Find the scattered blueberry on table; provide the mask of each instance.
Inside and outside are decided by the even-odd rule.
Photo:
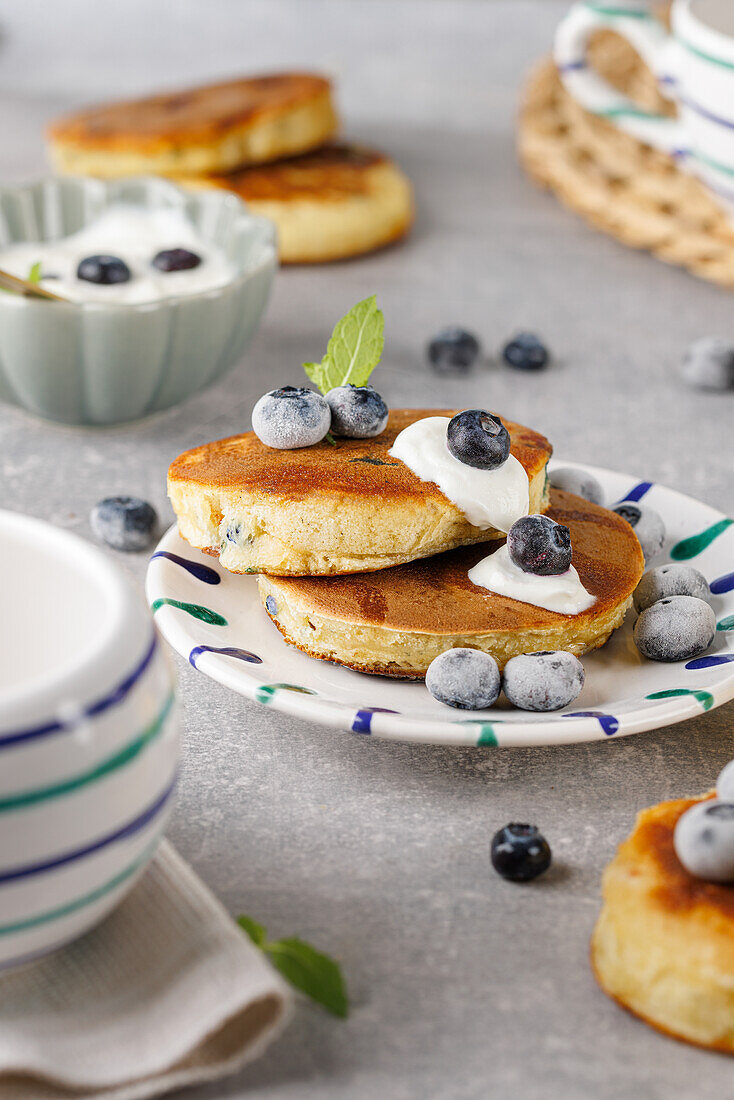
[[[587,472],[567,467],[553,470],[550,474],[550,484],[554,488],[571,493],[599,506],[604,506],[605,500],[604,490],[598,480]]]
[[[331,428],[331,410],[324,397],[308,388],[288,385],[265,394],[255,404],[252,415],[252,427],[259,439],[267,446],[277,449],[295,449],[312,446],[322,441]]]
[[[376,437],[383,432],[387,424],[389,413],[387,405],[381,396],[371,385],[359,386],[348,384],[330,389],[325,395],[325,399],[331,410],[331,431],[334,436],[359,439]]]
[[[463,411],[452,418],[447,429],[447,448],[454,458],[466,465],[483,470],[496,470],[506,462],[510,454],[511,442],[509,433],[499,417],[482,410],[474,409]]]
[[[723,340],[713,337],[704,337],[689,345],[681,366],[681,376],[683,381],[692,388],[704,390],[723,391],[734,389],[734,345]]]
[[[114,549],[122,551],[141,551],[147,549],[153,541],[157,524],[157,515],[155,509],[147,502],[139,498],[126,496],[119,496],[104,499],[96,504],[90,513],[90,524],[95,535]]]
[[[521,518],[512,525],[507,537],[507,549],[511,560],[519,569],[530,574],[548,576],[559,575],[568,571],[572,561],[572,552],[570,532],[569,528],[542,514],[533,514]]]
[[[492,839],[490,851],[492,866],[503,878],[515,882],[526,882],[535,879],[549,868],[552,858],[551,847],[535,825],[516,823],[511,823],[496,832]]]
[[[441,330],[429,343],[427,352],[429,361],[435,370],[440,373],[458,373],[469,370],[474,364],[479,356],[480,346],[478,339],[471,333],[459,327],[448,327]]]
[[[710,597],[709,585],[704,576],[692,566],[682,563],[669,563],[657,567],[646,572],[638,584],[633,596],[635,609],[640,613],[666,597],[680,595],[691,596],[701,600],[708,601]]]
[[[467,648],[455,648],[443,652],[431,662],[426,675],[426,686],[433,697],[445,705],[457,708],[477,710],[491,707],[497,700],[501,687],[501,678],[497,663],[493,657],[481,651]]]
[[[81,280],[102,285],[108,285],[124,283],[130,280],[131,274],[129,267],[122,259],[109,255],[94,255],[82,259],[77,268],[77,277]]]
[[[687,660],[703,653],[712,643],[716,630],[716,619],[712,607],[703,600],[689,595],[676,595],[663,598],[642,611],[634,626],[633,637],[638,650],[647,658],[661,662],[673,662]]]
[[[689,873],[706,881],[718,883],[734,883],[734,803],[715,800],[709,800],[696,804],[686,811],[677,821],[674,833],[674,844],[676,853],[680,861]]]
[[[646,562],[655,557],[663,548],[666,533],[664,523],[661,517],[655,510],[648,506],[628,501],[624,501],[611,509],[628,522],[635,532],[641,547]]]
[[[716,785],[716,794],[718,799],[725,802],[734,802],[734,759],[724,767],[718,777]]]
[[[163,272],[172,272],[188,270],[198,267],[203,262],[199,255],[185,248],[176,248],[160,251],[153,257],[152,266]]]
[[[567,706],[577,698],[583,688],[585,677],[583,665],[576,656],[565,651],[540,651],[515,656],[508,661],[503,671],[502,686],[508,701],[519,709],[538,712],[555,711]]]
[[[523,332],[518,334],[503,347],[502,356],[507,365],[519,370],[532,371],[543,369],[548,364],[550,357],[548,350],[542,342],[534,333]]]

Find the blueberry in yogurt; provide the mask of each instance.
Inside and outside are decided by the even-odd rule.
[[[682,563],[669,563],[647,571],[643,576],[634,592],[633,598],[635,608],[639,613],[666,597],[680,595],[692,596],[708,602],[710,595],[709,585],[704,576],[692,566]]]
[[[628,501],[624,501],[615,506],[612,510],[628,522],[635,532],[642,549],[646,562],[655,557],[663,548],[666,533],[664,523],[660,515],[653,509],[645,505]]]
[[[77,269],[77,277],[81,280],[101,285],[110,285],[128,282],[131,277],[130,269],[124,261],[118,257],[107,255],[92,255],[81,260]]]
[[[662,598],[641,612],[634,627],[633,636],[636,645],[641,654],[649,659],[661,662],[673,662],[687,660],[700,655],[711,645],[716,631],[716,618],[710,605],[701,599],[686,595],[675,595]]]
[[[153,257],[152,266],[163,272],[174,272],[188,270],[198,267],[203,262],[199,255],[187,249],[181,248],[175,248],[160,251]]]
[[[447,448],[454,458],[466,465],[483,470],[495,470],[504,464],[509,456],[511,444],[509,433],[499,417],[483,410],[474,409],[461,412],[452,418],[447,429]]]
[[[368,385],[358,387],[349,383],[329,390],[325,395],[325,399],[331,410],[331,431],[334,436],[359,439],[376,437],[385,430],[389,413],[386,403],[373,387]]]
[[[502,685],[507,698],[512,705],[523,710],[541,712],[558,710],[568,705],[577,698],[583,687],[585,676],[583,665],[573,654],[563,651],[542,651],[519,655],[511,659],[505,666]]]
[[[709,800],[695,804],[677,820],[674,833],[674,844],[676,853],[680,861],[689,873],[700,879],[717,883],[734,883],[734,803],[716,800]]]
[[[253,429],[260,440],[267,446],[277,449],[295,449],[312,446],[324,439],[331,426],[331,410],[323,396],[305,387],[286,386],[263,395],[254,406],[252,417]]]
[[[90,514],[90,524],[95,535],[114,549],[122,551],[138,551],[145,550],[153,540],[157,523],[157,515],[153,507],[147,502],[139,498],[126,496],[105,498],[95,505]]]
[[[481,651],[467,648],[455,648],[443,652],[431,662],[426,675],[426,686],[431,694],[440,702],[455,708],[477,710],[491,707],[499,696],[501,679],[497,662],[489,655]]]
[[[589,473],[568,467],[553,470],[550,474],[550,480],[551,486],[557,489],[571,493],[599,506],[603,506],[605,498],[603,489],[598,480]]]
[[[490,856],[493,867],[502,877],[510,881],[519,882],[531,881],[547,870],[551,863],[552,855],[548,842],[534,825],[519,823],[511,823],[496,832],[491,842]]]
[[[479,342],[473,334],[459,327],[447,327],[439,332],[429,343],[427,352],[429,361],[435,370],[439,373],[458,373],[469,370],[474,364],[479,354],[480,348]]]
[[[522,332],[517,335],[505,345],[502,351],[502,357],[507,365],[516,369],[527,371],[533,371],[542,369],[548,364],[550,356],[546,347],[534,333]]]
[[[681,376],[683,381],[692,388],[703,390],[722,391],[734,388],[734,345],[715,337],[704,337],[694,342],[687,350],[681,368]]]
[[[513,524],[507,536],[507,548],[511,561],[522,571],[536,575],[549,576],[559,575],[568,571],[572,560],[572,548],[569,528],[542,514],[536,514],[522,517]]]

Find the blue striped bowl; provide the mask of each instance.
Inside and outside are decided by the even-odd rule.
[[[0,512],[0,570],[5,637],[12,640],[0,657],[0,968],[23,964],[76,938],[103,918],[126,894],[153,854],[165,827],[175,786],[178,754],[178,722],[172,672],[143,603],[117,566],[92,545],[40,521],[9,512]]]

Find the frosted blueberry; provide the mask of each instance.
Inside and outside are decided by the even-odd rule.
[[[334,436],[359,439],[376,437],[384,431],[388,420],[389,411],[384,399],[369,385],[358,387],[350,384],[330,389],[325,398],[331,410],[331,431]]]
[[[688,872],[696,877],[710,882],[723,883],[734,883],[734,803],[715,800],[708,800],[694,805],[678,819],[674,833],[674,845],[677,856]]]
[[[716,785],[716,790],[717,798],[723,801],[734,802],[734,760],[731,760],[724,768],[719,775]]]
[[[625,501],[615,506],[611,509],[628,522],[635,532],[642,549],[644,557],[646,562],[654,558],[663,548],[666,533],[664,523],[660,515],[653,508],[634,502]]]
[[[573,654],[563,651],[542,651],[515,656],[506,664],[503,674],[503,688],[508,700],[517,708],[530,711],[554,711],[569,705],[582,691],[585,677],[583,665]]]
[[[682,380],[693,388],[705,390],[723,391],[734,388],[734,345],[715,337],[704,337],[694,342],[688,349],[682,362],[681,371]]]
[[[559,575],[568,571],[572,561],[572,548],[569,528],[544,515],[535,514],[522,517],[512,525],[507,537],[507,548],[511,561],[522,571],[536,575]]]
[[[471,409],[457,414],[449,422],[446,441],[448,450],[454,458],[466,465],[483,470],[496,470],[506,462],[510,454],[511,444],[509,433],[499,417],[483,410]]]
[[[553,488],[572,493],[596,505],[603,506],[605,498],[602,486],[596,478],[586,472],[568,467],[553,470],[550,474],[550,482]]]
[[[124,496],[105,498],[96,504],[90,514],[90,524],[95,535],[114,549],[125,551],[140,551],[146,549],[152,541],[157,523],[157,515],[153,507],[147,502],[139,498]]]
[[[436,371],[442,373],[457,373],[471,369],[479,354],[480,348],[478,340],[473,334],[459,327],[449,327],[440,331],[430,342],[428,348],[428,355],[429,361]]]
[[[705,601],[710,598],[709,586],[704,576],[692,566],[680,563],[671,563],[659,566],[646,572],[635,590],[633,598],[635,609],[641,612],[663,598],[676,595],[692,596]]]
[[[642,655],[652,660],[663,662],[683,661],[698,656],[710,646],[716,631],[716,621],[714,613],[709,604],[702,600],[688,595],[677,595],[663,598],[641,612],[633,631],[634,641]]]
[[[323,440],[331,426],[331,411],[325,399],[320,394],[303,387],[286,386],[262,395],[254,407],[252,415],[252,427],[259,439],[267,446],[277,449],[294,449],[312,446]]]
[[[431,662],[426,675],[426,686],[435,699],[448,706],[476,710],[491,707],[499,696],[501,680],[498,665],[494,658],[484,652],[467,648],[454,648],[441,654]]]

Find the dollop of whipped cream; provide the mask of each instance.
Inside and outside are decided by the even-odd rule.
[[[589,608],[596,602],[596,598],[585,589],[573,564],[566,573],[555,575],[538,575],[523,571],[511,560],[507,546],[503,546],[481,560],[468,573],[470,581],[476,585],[512,599],[566,615],[575,615]]]
[[[446,436],[450,418],[437,416],[423,418],[410,425],[398,434],[389,453],[403,462],[421,480],[434,482],[444,494],[465,516],[471,524],[482,529],[493,528],[506,534],[514,522],[529,513],[529,483],[527,473],[519,461],[512,455],[497,470],[480,470],[459,461],[448,450]]]

